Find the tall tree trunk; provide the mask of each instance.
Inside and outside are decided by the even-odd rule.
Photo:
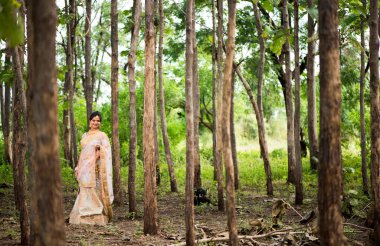
[[[155,81],[154,89],[155,87],[154,96],[154,138],[155,152],[155,156],[156,162],[155,160],[156,166],[156,185],[159,186],[161,182],[160,167],[159,158],[159,154],[158,135],[158,128],[157,105],[157,82],[156,75],[157,73],[155,68],[155,76],[154,83]],[[155,46],[156,48],[156,44],[155,42]]]
[[[370,69],[370,83],[371,105],[371,178],[374,202],[374,227],[375,245],[380,245],[380,172],[379,174],[380,166],[380,117],[379,94],[379,63],[378,59],[379,55],[379,36],[378,30],[379,20],[378,1],[374,0],[370,0],[370,15],[369,19],[370,35],[370,55],[369,59]]]
[[[212,32],[212,119],[213,123],[212,127],[213,141],[213,158],[214,176],[214,180],[217,180],[217,165],[218,167],[217,158],[218,158],[217,153],[216,147],[217,141],[217,127],[216,116],[217,112],[216,107],[217,82],[216,75],[216,62],[217,58],[216,41],[216,33],[215,12],[215,0],[211,0],[212,2],[212,23],[213,27]]]
[[[231,104],[230,119],[230,123],[231,143],[231,150],[233,163],[234,171],[234,187],[236,191],[239,187],[239,175],[238,162],[237,155],[236,138],[235,134],[234,115],[234,102],[235,82],[235,71],[234,69],[232,73],[231,84]]]
[[[255,106],[256,103],[254,99],[252,91],[248,83],[243,81],[242,76],[241,79],[249,96],[256,115],[257,125],[258,123],[259,142],[260,146],[261,156],[263,158],[264,168],[266,175],[266,179],[267,195],[273,195],[272,175],[269,156],[267,143],[266,139],[264,117],[262,101],[262,86],[264,77],[265,55],[265,41],[263,35],[263,30],[260,18],[260,14],[257,3],[253,2],[253,8],[255,16],[257,33],[259,38],[260,53],[260,57],[257,75],[258,83],[257,106]]]
[[[249,97],[254,110],[258,127],[259,137],[259,141],[261,153],[261,155],[263,159],[264,164],[264,168],[266,175],[266,179],[267,195],[273,195],[272,175],[267,144],[265,134],[265,127],[263,118],[261,116],[257,102],[256,102],[253,94],[251,88],[248,83],[244,78],[241,73],[239,68],[235,67],[237,73],[245,88]]]
[[[218,84],[217,105],[216,125],[217,129],[216,134],[216,156],[217,178],[218,202],[218,210],[223,212],[225,205],[224,206],[223,190],[223,182],[224,178],[223,171],[223,164],[222,162],[223,158],[222,154],[223,150],[222,133],[223,124],[222,120],[223,110],[223,101],[222,94],[224,85],[223,78],[223,0],[217,0],[218,18],[218,38],[217,67],[218,73],[217,80]]]
[[[11,147],[10,140],[10,110],[11,106],[10,101],[11,96],[9,83],[10,81],[4,84],[4,120],[2,123],[2,127],[4,138],[4,162],[10,164],[11,164],[11,160],[10,145]],[[5,58],[5,69],[9,69],[11,65],[10,56],[9,52],[7,52]]]
[[[198,53],[196,37],[195,14],[196,9],[195,4],[195,0],[194,2],[192,22],[194,34],[194,41],[193,46],[194,44],[193,57],[194,61],[193,68],[193,100],[194,108],[193,106],[194,114],[194,188],[198,188],[202,187],[201,176],[200,150],[199,147],[199,126],[200,104],[200,97],[199,80],[198,57]]]
[[[129,115],[130,121],[129,125],[130,129],[129,157],[129,167],[128,184],[129,206],[129,212],[136,212],[136,205],[135,184],[136,162],[136,158],[137,134],[136,111],[136,88],[135,69],[136,51],[140,28],[141,22],[141,0],[134,0],[133,7],[133,24],[131,30],[131,45],[130,52],[128,58],[128,78],[129,82],[130,102],[130,106]]]
[[[117,0],[111,0],[111,47],[112,51],[111,70],[111,78],[112,114],[112,146],[113,180],[114,200],[116,204],[120,204],[122,200],[122,193],[120,167],[120,153],[119,130],[118,101],[118,23]]]
[[[321,245],[344,245],[340,197],[342,193],[341,186],[342,181],[341,170],[340,136],[341,106],[341,88],[339,64],[339,60],[338,17],[338,0],[320,0],[318,7],[319,13],[319,19],[320,57],[320,162],[318,166],[318,198],[319,222]]]
[[[186,245],[192,246],[195,245],[194,218],[194,205],[193,201],[194,197],[193,193],[194,179],[195,143],[194,134],[194,101],[193,97],[194,69],[194,53],[195,32],[192,19],[193,19],[194,5],[195,7],[194,0],[188,0],[186,3],[186,75],[185,79],[186,109],[186,178],[185,195],[186,199],[185,210],[186,242]]]
[[[26,117],[26,101],[24,89],[24,83],[22,69],[20,60],[19,47],[13,48],[12,58],[15,75],[16,75],[13,92],[14,97],[13,100],[13,145],[13,158],[12,158],[15,198],[16,207],[19,212],[19,217],[21,233],[21,245],[29,245],[29,218],[26,193],[26,179],[25,174],[26,162],[27,140]]]
[[[367,168],[367,163],[366,159],[367,155],[366,148],[366,140],[365,117],[365,106],[364,97],[365,77],[365,73],[366,75],[365,68],[365,33],[364,29],[365,21],[365,17],[363,14],[361,17],[361,48],[362,46],[361,55],[361,62],[360,85],[360,112],[361,130],[360,128],[361,134],[361,146],[362,168],[362,174],[363,190],[364,194],[369,195],[368,181]],[[363,6],[366,10],[366,0],[362,0]]]
[[[159,0],[159,46],[158,61],[159,95],[160,113],[162,134],[164,146],[166,160],[168,165],[168,169],[170,180],[171,192],[178,192],[177,184],[174,169],[174,165],[170,148],[170,144],[167,129],[166,115],[165,108],[164,88],[163,73],[163,48],[164,26],[164,15],[163,0]]]
[[[70,17],[70,21],[66,25],[67,32],[66,53],[66,63],[67,71],[65,74],[65,80],[63,90],[63,97],[64,95],[63,102],[64,100],[63,107],[63,120],[62,118],[63,126],[63,137],[64,157],[65,159],[71,167],[74,167],[74,163],[72,161],[71,135],[70,114],[70,88],[72,85],[72,50],[71,23],[72,21]],[[70,6],[68,5],[67,0],[65,0],[65,11],[66,15],[69,15],[69,11]]]
[[[295,199],[295,204],[299,205],[303,203],[303,197],[302,174],[302,161],[301,157],[300,134],[301,134],[300,129],[300,77],[299,54],[299,35],[298,37],[299,29],[299,0],[294,0],[294,45],[295,67],[295,71],[294,75],[295,81],[295,104],[294,127],[294,132],[295,154],[295,168],[294,172],[295,176],[295,186],[296,190]]]
[[[287,182],[290,183],[295,184],[295,177],[294,173],[295,169],[295,155],[294,132],[294,116],[293,105],[291,73],[290,64],[290,48],[289,43],[290,33],[289,22],[288,7],[287,0],[282,0],[282,13],[283,27],[286,34],[287,35],[285,43],[283,46],[283,51],[285,63],[285,98],[287,122],[287,133],[288,167],[288,175]]]
[[[34,0],[31,19],[33,43],[32,54],[32,64],[33,76],[28,79],[27,93],[29,142],[30,146],[29,150],[31,171],[33,172],[30,176],[33,184],[31,188],[31,208],[34,212],[31,215],[31,245],[65,245],[62,190],[60,174],[59,143],[58,118],[57,105],[57,87],[55,51],[55,41],[57,18],[57,14],[55,2],[47,0]]]
[[[312,38],[314,34],[314,21],[312,16],[308,13],[308,39],[311,39],[308,43],[307,66],[307,96],[308,108],[307,112],[308,116],[308,129],[310,157],[310,168],[316,171],[318,162],[319,154],[318,142],[317,129],[317,124],[316,101],[316,84],[314,76],[314,71],[315,49],[315,42]],[[312,8],[314,5],[312,0],[308,0],[308,8]]]
[[[86,0],[86,10],[85,31],[85,73],[84,88],[86,103],[87,120],[89,120],[89,118],[92,112],[93,96],[92,78],[91,65],[91,11],[92,7],[91,4],[91,0]]]
[[[71,74],[71,79],[69,91],[69,109],[70,117],[69,115],[70,121],[71,143],[72,163],[74,168],[78,161],[77,142],[76,129],[74,111],[73,105],[74,101],[75,86],[76,76],[73,76],[73,63],[75,55],[76,36],[77,14],[76,0],[69,0],[69,13],[71,17],[70,20],[70,40],[67,44],[69,48],[69,44],[70,42],[71,52],[68,53],[70,58],[68,69],[68,73]],[[76,65],[75,68],[76,70]]]
[[[238,245],[239,243],[236,221],[235,199],[234,178],[234,171],[231,147],[231,138],[230,127],[224,127],[222,130],[223,150],[223,157],[226,174],[226,184],[227,216],[229,232],[229,245]],[[230,115],[231,111],[231,88],[232,80],[235,43],[236,12],[236,0],[228,0],[228,16],[227,39],[227,48],[225,65],[224,70],[224,76],[223,99],[224,103],[222,110],[223,115],[221,119],[227,126],[230,126],[231,117]]]
[[[154,0],[145,0],[145,24],[146,28],[145,35],[145,72],[144,95],[143,135],[143,145],[144,167],[144,234],[149,234],[154,235],[158,233],[158,218],[156,180],[156,163],[154,138],[155,136],[154,131],[155,123],[154,125],[155,109],[155,75],[154,77],[155,69],[155,46],[154,5]]]

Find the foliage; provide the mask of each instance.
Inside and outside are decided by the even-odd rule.
[[[24,43],[24,27],[23,20],[22,16],[18,13],[19,8],[20,10],[21,5],[18,1],[14,0],[0,0],[0,39],[5,41],[12,47]]]

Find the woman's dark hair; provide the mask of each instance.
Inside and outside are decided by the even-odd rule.
[[[100,113],[101,112],[95,111],[93,112],[92,112],[89,118],[89,122],[90,121],[95,117],[98,116],[101,123],[102,119],[102,117]]]

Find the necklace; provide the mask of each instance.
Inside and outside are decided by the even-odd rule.
[[[89,129],[88,134],[91,135],[95,134],[99,132],[99,130],[92,131],[90,130]]]

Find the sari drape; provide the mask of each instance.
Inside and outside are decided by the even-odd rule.
[[[112,209],[111,205],[114,198],[112,186],[112,154],[109,140],[105,133],[99,131],[98,133],[92,134],[85,133],[82,137],[81,144],[82,149],[76,170],[77,170],[77,178],[80,189],[73,208],[70,214],[69,222],[72,224],[94,224],[103,225],[112,219]],[[96,160],[96,147],[100,146],[100,158]]]

